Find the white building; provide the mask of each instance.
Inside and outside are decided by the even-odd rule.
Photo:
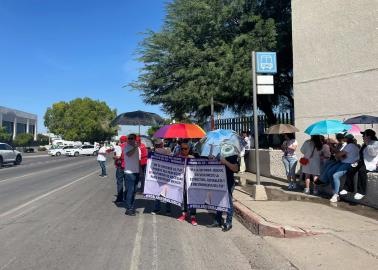
[[[330,119],[342,120],[364,114],[378,116],[378,43],[377,14],[378,2],[371,0],[354,1],[350,0],[292,0],[292,9],[293,53],[294,83],[295,124],[302,132],[311,124],[319,120]],[[297,138],[301,144],[308,136],[300,132]],[[370,126],[362,126],[362,128],[370,128]]]
[[[34,135],[34,140],[38,139],[37,138],[37,122],[38,118],[37,115],[21,111],[0,106],[0,127],[4,127],[8,133],[12,134],[12,138],[15,139],[16,135],[24,133],[30,133]]]

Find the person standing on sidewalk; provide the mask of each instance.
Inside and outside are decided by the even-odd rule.
[[[128,137],[128,141],[127,145],[124,150],[125,167],[124,171],[127,184],[126,199],[126,215],[135,216],[135,209],[134,205],[136,188],[136,184],[138,183],[140,168],[141,151],[137,144],[136,139],[136,135],[131,133]]]
[[[291,190],[296,189],[296,168],[298,160],[296,155],[295,152],[298,146],[298,142],[297,142],[293,133],[287,133],[289,134],[284,134],[284,139],[285,139],[281,147],[281,148],[283,152],[282,160],[284,165],[287,177],[288,183],[288,189]]]
[[[124,157],[124,149],[126,145],[127,137],[125,136],[121,136],[118,145],[115,147],[114,156],[116,171],[116,179],[117,197],[115,201],[113,202],[123,202],[124,198],[124,192],[126,185],[126,183],[124,171],[125,166]]]
[[[233,207],[233,199],[232,195],[235,185],[234,173],[238,172],[239,168],[238,159],[238,155],[234,155],[229,157],[224,158],[222,157],[221,156],[220,161],[224,166],[225,164],[226,172],[227,182],[229,197],[229,201],[230,207],[227,212],[226,218],[226,222],[223,224],[222,211],[217,211],[216,214],[215,218],[214,223],[208,226],[209,227],[220,227],[223,225],[222,231],[227,232],[225,231],[229,231],[232,227]]]
[[[245,147],[243,147],[239,155],[240,157],[240,168],[239,173],[244,174],[246,170],[245,158],[246,150],[249,150],[250,148],[250,140],[246,131],[242,131],[241,136],[243,139],[245,143]]]
[[[107,177],[106,166],[106,156],[107,150],[103,142],[102,144],[101,142],[100,147],[100,148],[98,152],[97,160],[100,166],[101,170],[100,178],[101,177]]]
[[[329,158],[331,154],[328,146],[324,145],[320,135],[312,135],[310,140],[305,141],[301,148],[301,152],[304,154],[304,158],[308,160],[308,164],[302,164],[302,171],[305,175],[305,183],[304,194],[310,194],[310,179],[312,175],[313,181],[316,182],[320,176],[321,170],[322,161],[323,157],[325,158]],[[318,190],[316,185],[314,183],[313,191],[314,195],[318,194]]]
[[[353,183],[354,177],[356,173],[358,174],[357,191],[354,196],[354,199],[359,200],[363,198],[366,194],[367,178],[367,172],[376,170],[378,162],[378,140],[375,131],[371,129],[368,129],[361,133],[363,137],[364,144],[360,150],[360,158],[356,166],[352,166],[352,168],[347,172],[347,176],[343,190],[340,191],[339,195],[345,195],[349,192],[354,192]]]

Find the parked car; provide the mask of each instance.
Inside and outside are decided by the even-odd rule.
[[[21,164],[22,160],[22,156],[21,152],[18,151],[13,149],[11,146],[5,143],[0,143],[0,168],[4,165],[2,164],[10,163],[14,163],[12,164],[17,165]]]
[[[75,147],[73,146],[63,146],[65,147],[59,146],[55,146],[57,147],[53,147],[49,149],[48,154],[52,156],[55,156],[66,155],[66,150],[71,149],[75,149]]]
[[[91,155],[96,156],[98,153],[98,149],[93,145],[83,145],[83,146],[79,148],[69,149],[66,150],[66,155],[69,156],[74,156],[76,157],[80,155]]]

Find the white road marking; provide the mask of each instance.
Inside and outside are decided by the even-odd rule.
[[[67,165],[56,167],[53,169],[49,168],[45,170],[42,170],[35,172],[23,175],[9,178],[5,179],[0,179],[0,183],[21,178],[23,178],[37,174],[39,174],[46,171],[50,171],[72,166],[73,164],[68,164]],[[74,163],[74,166],[75,165],[79,164],[84,163],[89,160],[86,160],[82,162]],[[34,164],[36,164],[35,162]]]
[[[30,155],[24,156],[23,155],[23,159],[34,158],[43,157],[47,157],[50,155],[46,154],[44,155],[34,155],[28,156]]]
[[[157,224],[156,215],[153,215],[153,220],[152,224],[153,230],[153,253],[152,268],[153,270],[157,270],[158,268],[158,247],[157,230]]]
[[[37,197],[29,201],[10,210],[1,214],[0,213],[0,218],[2,218],[15,212],[21,209],[46,197],[57,192],[66,188],[78,182],[83,180],[88,177],[98,172],[96,171],[93,172],[85,176],[79,178],[65,185],[48,192]]]
[[[143,215],[138,215],[139,217],[138,223],[136,236],[135,238],[133,251],[131,259],[130,270],[138,270],[139,268],[140,257],[141,251],[141,245],[143,230],[144,217],[145,215],[141,214]]]

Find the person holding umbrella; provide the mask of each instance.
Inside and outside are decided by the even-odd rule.
[[[124,171],[127,184],[126,199],[126,210],[125,214],[131,216],[135,216],[135,211],[134,204],[135,198],[136,184],[138,183],[140,168],[141,152],[139,147],[136,141],[136,135],[131,133],[128,137],[128,141],[127,145],[124,149],[124,155],[125,167]]]
[[[184,187],[183,192],[184,190],[183,199],[183,210],[182,214],[177,220],[181,222],[182,222],[187,218],[188,214],[187,198],[186,189],[186,183],[184,180]],[[180,152],[175,156],[177,156],[185,158],[193,158],[195,157],[189,154],[190,148],[189,144],[185,141],[182,141],[180,147]],[[189,210],[190,218],[190,223],[195,226],[198,224],[196,220],[196,209],[191,209]]]
[[[271,126],[268,130],[266,134],[283,134],[284,138],[284,141],[281,147],[283,154],[282,160],[284,165],[287,177],[288,183],[289,183],[288,188],[289,190],[296,189],[296,177],[295,175],[296,171],[296,167],[298,159],[297,158],[295,152],[298,146],[294,133],[300,131],[296,127],[289,124],[279,124]]]
[[[159,139],[156,139],[154,142],[154,152],[160,154],[167,155],[171,155],[171,152],[169,148],[164,148],[164,144],[163,140]],[[161,204],[160,200],[156,199],[155,198],[155,203],[154,210],[150,213],[154,215],[155,215],[160,213],[161,209]],[[171,204],[168,202],[166,202],[166,213],[169,214],[171,213]]]

